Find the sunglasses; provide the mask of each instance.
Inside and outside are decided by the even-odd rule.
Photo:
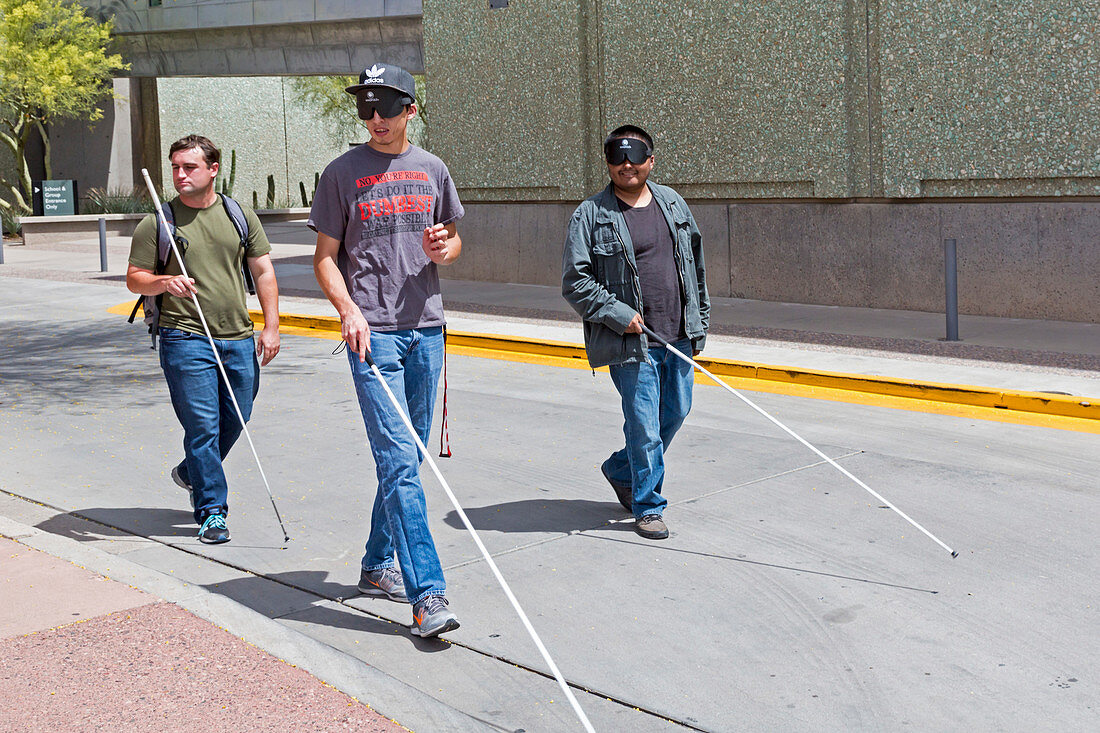
[[[395,117],[401,113],[405,106],[412,103],[409,97],[394,90],[386,88],[360,90],[356,95],[358,116],[364,120],[371,120],[376,112],[384,119]]]
[[[653,151],[644,141],[632,138],[620,138],[609,142],[605,146],[605,157],[607,162],[612,165],[619,165],[628,160],[635,165],[640,165],[652,156]]]

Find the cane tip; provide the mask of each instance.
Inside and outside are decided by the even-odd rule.
[[[958,556],[958,551],[952,551],[951,553],[951,557],[953,558],[957,558]]]

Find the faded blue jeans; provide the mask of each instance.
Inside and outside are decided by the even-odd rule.
[[[175,412],[184,430],[184,462],[179,466],[181,477],[192,486],[195,520],[200,526],[209,514],[228,514],[228,489],[222,462],[242,432],[242,427],[206,336],[176,329],[159,328],[160,362],[166,378]],[[238,340],[214,340],[245,421],[249,421],[259,386],[259,370],[253,338]]]
[[[626,446],[613,454],[604,464],[609,480],[632,488],[634,517],[639,518],[652,514],[662,515],[668,501],[661,495],[665,473],[664,454],[690,411],[694,378],[692,366],[674,355],[662,345],[649,348],[646,361],[609,366],[611,378],[622,399]],[[692,355],[692,345],[688,338],[671,344],[682,353]]]
[[[423,458],[406,426],[370,367],[359,361],[358,354],[348,349],[347,353],[376,468],[378,484],[372,511],[370,531],[361,566],[366,571],[389,567],[399,564],[409,601],[414,604],[431,595],[445,595],[446,586],[440,561],[427,523],[425,498],[419,475],[419,467]],[[371,331],[371,356],[425,445],[429,438],[439,376],[443,361],[444,343],[441,327],[383,332]]]

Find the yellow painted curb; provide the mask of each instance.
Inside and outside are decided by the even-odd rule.
[[[717,376],[748,380],[777,382],[830,389],[855,391],[886,396],[1037,413],[1100,421],[1100,399],[1083,399],[1078,397],[903,379],[759,364],[726,359],[698,358],[697,362]],[[572,343],[498,335],[461,332],[448,330],[448,346],[472,352],[490,351],[527,357],[562,359],[588,367],[584,346]],[[288,315],[280,314],[280,325],[339,332],[341,323],[336,317]],[[249,311],[255,322],[262,323],[262,312]]]
[[[735,388],[800,395],[816,398],[862,403],[1100,433],[1100,399],[893,378],[888,377],[814,370],[711,358],[698,358],[698,363]],[[583,345],[573,343],[447,330],[449,353],[531,363],[589,369]],[[337,317],[280,314],[280,331],[335,340],[340,338],[340,323]],[[133,302],[112,307],[109,312],[128,316]],[[252,319],[258,326],[263,324],[262,311],[249,310]],[[707,376],[697,373],[696,382],[711,383]],[[929,403],[946,406],[932,408]]]

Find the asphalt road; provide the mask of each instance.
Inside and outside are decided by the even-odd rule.
[[[1100,636],[1094,587],[1100,565],[1094,533],[1100,514],[1100,453],[1097,435],[767,394],[752,397],[961,553],[957,560],[810,452],[717,387],[697,387],[694,410],[669,453],[669,541],[650,542],[637,537],[598,470],[599,462],[623,440],[617,398],[606,374],[456,356],[448,364],[452,458],[439,465],[598,730],[1018,730],[1096,730]],[[140,329],[104,311],[125,298],[117,288],[7,278],[0,291],[0,515],[71,537],[246,605],[294,631],[339,649],[499,731],[579,730],[576,719],[429,470],[424,470],[431,525],[446,571],[452,605],[464,625],[445,642],[411,637],[409,607],[359,596],[354,588],[373,495],[374,471],[344,357],[331,355],[332,341],[284,335],[283,352],[266,370],[250,428],[292,539],[285,548],[253,460],[243,440],[229,458],[231,544],[211,548],[197,542],[186,498],[167,475],[181,454],[181,437],[154,354]]]

